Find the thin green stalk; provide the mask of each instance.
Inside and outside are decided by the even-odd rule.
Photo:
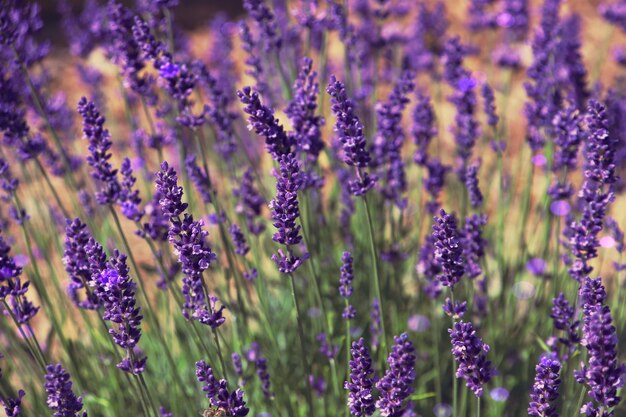
[[[377,252],[374,239],[373,226],[369,207],[367,197],[363,194],[362,199],[367,219],[370,253],[372,260],[372,264],[374,275],[374,283],[375,293],[379,303],[382,335],[382,339],[381,348],[383,352],[383,357],[386,358],[388,354],[387,347],[387,336],[385,324],[385,312],[381,290],[380,275],[379,277],[378,267]]]
[[[294,276],[291,272],[289,275],[291,288],[291,293],[295,308],[297,325],[302,359],[305,369],[305,378],[312,374],[305,346],[305,342],[303,326],[301,319],[300,309],[296,293]],[[309,411],[309,416],[315,416],[311,390],[309,387],[305,387],[305,393]]]

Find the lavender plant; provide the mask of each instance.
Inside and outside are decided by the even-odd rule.
[[[147,417],[344,416],[420,417],[618,416],[626,413],[622,392],[626,374],[624,219],[626,151],[625,11],[623,1],[563,2],[559,0],[443,1],[360,0],[296,1],[244,0],[239,15],[216,13],[206,4],[165,0],[57,2],[63,29],[55,33],[49,2],[0,0],[0,389],[1,416]],[[193,30],[187,22],[211,17]]]

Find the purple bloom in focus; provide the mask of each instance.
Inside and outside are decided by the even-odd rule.
[[[456,377],[465,379],[467,385],[477,397],[481,397],[483,393],[483,385],[490,381],[494,373],[491,362],[487,360],[486,355],[490,350],[489,345],[485,344],[480,337],[476,336],[476,331],[471,323],[462,321],[455,322],[453,328],[448,330],[450,334],[452,345],[452,351],[454,358],[458,364]]]
[[[303,259],[293,254],[291,246],[299,244],[302,239],[300,232],[300,227],[296,222],[300,215],[297,192],[300,188],[300,171],[299,164],[292,152],[279,157],[280,168],[277,174],[277,181],[276,185],[277,191],[276,197],[268,204],[272,212],[273,225],[279,230],[273,236],[273,240],[287,247],[287,255],[280,251],[278,255],[273,255],[272,258],[279,266],[279,270],[284,273],[292,273],[302,264]]]
[[[72,383],[70,376],[60,364],[46,366],[46,371],[44,387],[47,394],[47,405],[54,413],[54,417],[87,417],[87,411],[81,412],[83,405],[82,398],[75,395],[72,391]]]
[[[541,358],[535,369],[536,373],[534,382],[530,396],[530,402],[528,410],[528,415],[534,417],[558,417],[555,401],[558,397],[558,390],[561,383],[559,376],[561,368],[561,364],[558,360],[544,354]]]
[[[405,400],[411,395],[414,389],[413,386],[416,376],[415,369],[415,349],[407,334],[404,333],[399,336],[394,337],[394,344],[387,360],[389,368],[383,377],[376,383],[376,387],[381,394],[380,398],[376,401],[376,408],[380,410],[381,417],[401,417],[406,408]]]
[[[131,280],[126,262],[126,255],[120,253],[116,250],[110,260],[108,266],[95,281],[95,294],[102,303],[104,308],[103,319],[116,324],[117,328],[111,328],[109,332],[116,343],[125,350],[127,355],[117,366],[122,370],[136,375],[143,373],[147,359],[136,354],[135,349],[141,337],[141,322],[143,317],[140,313],[141,308],[136,305],[136,284]]]
[[[450,298],[446,298],[442,306],[444,313],[456,321],[464,316],[467,310],[467,301],[462,302],[458,301],[453,302]]]
[[[372,359],[362,337],[357,341],[353,341],[351,349],[351,358],[349,363],[350,369],[350,379],[344,383],[344,389],[348,390],[348,404],[351,414],[356,417],[371,416],[375,410],[375,399],[373,395],[374,379],[374,375],[372,367]]]
[[[164,214],[170,218],[170,228],[168,234],[168,239],[174,248],[174,252],[177,256],[184,276],[182,290],[184,299],[183,308],[183,314],[186,319],[194,319],[213,328],[219,327],[225,320],[223,313],[224,306],[216,309],[217,298],[211,295],[207,299],[202,275],[217,258],[207,241],[208,232],[203,229],[204,223],[200,221],[195,221],[192,215],[184,212],[187,208],[187,204],[182,202],[183,189],[178,185],[176,172],[164,161],[160,170],[156,175],[156,189],[161,195],[160,205]]]
[[[275,117],[273,110],[263,105],[260,100],[258,92],[252,90],[251,87],[245,87],[236,93],[241,101],[245,106],[243,111],[248,114],[249,128],[256,133],[265,137],[266,149],[275,161],[278,161],[282,156],[291,153],[292,140],[287,135],[283,127]]]
[[[249,411],[243,398],[245,393],[239,388],[234,391],[229,391],[228,387],[228,383],[224,378],[218,381],[213,372],[212,368],[204,361],[198,361],[196,364],[196,374],[197,380],[203,384],[202,390],[206,393],[206,397],[210,400],[211,405],[220,409],[225,412],[228,417],[246,417]]]
[[[442,208],[440,211],[440,217],[435,217],[435,223],[432,228],[432,236],[434,237],[435,257],[441,268],[438,279],[443,286],[452,288],[458,282],[465,272],[463,250],[455,216],[447,213]]]
[[[583,336],[581,340],[581,345],[586,347],[588,355],[587,364],[581,363],[581,369],[574,372],[577,382],[585,384],[589,387],[588,394],[595,403],[589,402],[582,407],[581,412],[593,416],[602,416],[609,415],[608,410],[616,406],[622,400],[617,394],[618,389],[624,385],[624,375],[626,371],[626,364],[620,363],[617,354],[617,347],[618,337],[612,320],[610,308],[604,304],[606,295],[600,278],[594,280],[587,277],[582,283],[580,298],[583,305]]]

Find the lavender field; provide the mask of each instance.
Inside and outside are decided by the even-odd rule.
[[[40,0],[0,0],[0,415],[8,417],[366,417],[593,417],[626,416],[622,395],[626,369],[626,0],[243,0],[242,15],[233,2],[193,3],[182,0]],[[195,29],[186,24],[196,13],[213,16]]]

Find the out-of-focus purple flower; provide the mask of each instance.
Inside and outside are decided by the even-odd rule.
[[[157,98],[154,88],[155,81],[153,76],[145,72],[145,45],[138,42],[144,39],[135,36],[135,19],[140,20],[138,16],[134,16],[132,11],[116,1],[110,1],[107,8],[107,17],[108,28],[106,32],[108,52],[116,64],[120,67],[124,81],[124,85],[138,95],[146,100],[148,104],[152,105],[156,104]]]
[[[351,414],[356,417],[371,416],[375,410],[375,399],[373,395],[374,379],[374,373],[372,367],[372,360],[363,338],[361,338],[357,341],[352,342],[351,353],[351,358],[349,363],[350,371],[350,375],[349,380],[345,382],[344,387],[348,392],[348,404]]]
[[[435,223],[432,228],[432,236],[434,237],[435,257],[442,270],[437,278],[443,286],[452,288],[458,282],[465,272],[465,263],[456,218],[453,214],[446,213],[442,208],[440,211],[440,217],[435,216]]]
[[[153,195],[152,200],[144,206],[145,215],[148,217],[148,221],[143,223],[143,229],[137,232],[137,234],[142,237],[147,237],[156,242],[162,242],[167,240],[167,238],[169,227],[169,217],[163,213],[161,206],[159,203],[162,198],[161,192],[157,191]]]
[[[491,0],[470,0],[467,12],[469,20],[469,24],[468,24],[470,31],[477,32],[489,29],[493,29],[497,28],[497,13],[492,10],[488,10],[493,1]]]
[[[269,203],[269,207],[272,211],[272,218],[274,226],[279,230],[273,235],[273,240],[287,247],[288,255],[283,254],[273,255],[272,259],[279,264],[279,269],[284,273],[292,273],[300,266],[303,260],[292,253],[291,246],[298,245],[302,239],[300,232],[300,226],[296,222],[300,215],[297,192],[300,188],[300,171],[299,164],[292,152],[279,157],[280,170],[276,173],[277,179],[276,187],[277,191],[276,197]]]
[[[452,129],[457,147],[456,150],[461,162],[458,168],[459,179],[463,182],[466,167],[476,141],[479,135],[479,125],[475,117],[476,97],[475,89],[476,83],[471,74],[463,65],[464,56],[468,53],[466,48],[457,36],[448,40],[445,45],[445,50],[443,59],[445,81],[455,90],[449,101],[456,107],[455,124]]]
[[[529,16],[529,0],[504,0],[502,12],[496,17],[496,21],[499,27],[504,28],[505,32],[505,36],[509,37],[512,41],[520,41],[526,38],[529,28],[530,21]]]
[[[468,166],[464,175],[465,179],[465,184],[470,200],[471,204],[474,208],[481,207],[483,200],[483,196],[479,186],[478,174],[481,164],[481,160],[479,159],[474,163]]]
[[[380,102],[376,104],[377,124],[377,132],[375,136],[373,145],[374,155],[373,166],[384,167],[385,173],[380,176],[385,180],[381,185],[381,192],[385,198],[392,201],[400,208],[405,208],[407,203],[402,197],[407,188],[404,164],[401,153],[405,140],[405,135],[402,126],[402,120],[403,110],[409,102],[408,94],[414,89],[414,73],[410,71],[404,71],[395,85],[386,102]]]
[[[249,252],[250,248],[246,242],[245,236],[240,227],[234,223],[229,227],[229,231],[231,235],[232,240],[234,244],[234,249],[235,253],[241,256],[245,256]]]
[[[413,158],[414,162],[419,165],[426,165],[428,158],[428,148],[431,141],[437,136],[436,121],[436,117],[428,96],[418,92],[416,96],[417,100],[413,113],[413,121],[411,133],[413,137],[413,141],[417,148]]]
[[[575,170],[577,163],[577,158],[580,144],[585,140],[584,132],[581,127],[581,119],[576,108],[572,106],[558,112],[552,121],[552,125],[556,134],[554,141],[556,146],[552,168],[554,172],[562,169],[567,170]]]
[[[407,327],[412,331],[420,333],[424,332],[430,328],[430,320],[425,315],[414,314],[408,318],[407,323]]]
[[[426,163],[426,165],[428,176],[422,180],[424,187],[427,190],[431,197],[430,201],[425,205],[430,214],[434,214],[438,211],[439,207],[438,197],[445,184],[445,177],[449,170],[450,172],[450,167],[441,163],[441,161],[435,158],[429,158]]]
[[[144,214],[143,210],[140,208],[141,200],[138,190],[134,188],[136,180],[133,174],[130,159],[124,157],[120,169],[120,173],[122,177],[121,185],[122,189],[120,195],[118,203],[120,204],[122,212],[127,218],[135,222],[139,222]]]
[[[563,293],[559,293],[553,300],[553,305],[550,316],[553,320],[555,330],[564,332],[564,336],[557,339],[559,343],[566,347],[565,353],[562,356],[560,350],[557,345],[552,346],[553,350],[561,359],[566,360],[570,354],[576,347],[580,341],[579,330],[579,321],[574,319],[575,311]]]
[[[7,417],[19,417],[22,410],[21,404],[23,399],[25,395],[25,391],[20,389],[16,398],[8,398],[6,399],[0,398],[0,404],[4,409]]]
[[[559,28],[561,41],[559,46],[562,62],[561,66],[566,74],[566,78],[570,93],[570,97],[578,109],[583,111],[591,94],[587,86],[587,70],[581,52],[581,19],[578,13],[573,13],[561,23]]]
[[[545,0],[542,6],[540,27],[536,31],[532,42],[533,62],[527,71],[530,81],[525,83],[525,89],[530,101],[526,103],[525,112],[528,122],[527,140],[533,152],[538,152],[544,147],[546,140],[546,129],[549,129],[551,122],[559,107],[561,99],[556,77],[557,73],[557,56],[559,21],[559,11],[561,0]]]
[[[343,253],[342,258],[341,275],[339,283],[339,294],[344,298],[348,299],[352,294],[353,289],[352,284],[353,278],[353,265],[352,267],[353,259],[351,253],[347,251]]]
[[[568,201],[564,200],[558,200],[550,203],[550,210],[552,214],[558,217],[565,217],[570,213],[571,209],[571,207]]]
[[[626,32],[626,5],[622,2],[617,2],[610,4],[601,4],[599,11],[605,20],[614,25],[620,27],[622,31]]]
[[[494,128],[498,124],[499,118],[496,112],[494,92],[491,86],[486,82],[482,86],[481,91],[483,99],[483,107],[484,111],[487,116],[487,124]]]
[[[89,101],[83,96],[78,103],[78,110],[83,120],[83,131],[85,136],[89,143],[89,150],[90,154],[87,158],[88,164],[92,167],[91,176],[100,183],[100,188],[96,193],[96,199],[99,204],[104,205],[114,204],[119,200],[122,189],[118,179],[118,171],[114,169],[109,161],[111,157],[110,149],[112,145],[108,129],[104,128],[105,118],[100,113],[93,102]]]
[[[425,71],[430,72],[431,77],[438,78],[438,74],[434,73],[436,58],[442,55],[443,49],[443,43],[449,23],[446,17],[445,3],[442,1],[437,1],[431,10],[425,3],[420,2],[417,6],[417,13],[410,38],[411,42],[406,43],[403,61],[403,67],[416,71]]]
[[[483,227],[487,224],[487,217],[483,214],[474,214],[467,217],[461,233],[462,233],[461,241],[463,245],[463,255],[466,262],[465,271],[471,279],[478,277],[482,272],[481,261],[485,254],[485,249],[488,242],[483,238],[482,231]]]
[[[615,247],[618,253],[622,253],[625,249],[624,236],[624,232],[620,229],[619,225],[615,219],[611,217],[607,217],[605,221],[605,225],[615,242]]]
[[[47,365],[44,385],[47,395],[47,405],[54,413],[54,417],[87,417],[87,411],[81,412],[83,405],[82,398],[75,395],[72,391],[72,383],[70,376],[59,363],[54,365]]]
[[[293,142],[295,143],[296,151],[304,153],[309,161],[315,162],[321,152],[324,148],[324,143],[321,136],[321,127],[324,123],[324,117],[314,115],[317,109],[317,94],[319,90],[318,84],[315,80],[317,73],[311,69],[313,61],[309,58],[304,58],[302,66],[294,85],[294,97],[285,110],[291,121],[293,129]]]
[[[198,361],[196,364],[196,376],[198,381],[203,384],[202,390],[206,393],[206,397],[210,400],[212,406],[224,411],[228,416],[237,417],[246,417],[249,411],[243,398],[245,393],[239,388],[231,392],[228,388],[228,383],[224,378],[218,381],[213,372],[212,368],[204,361]]]
[[[191,154],[186,157],[185,165],[189,179],[193,182],[204,203],[206,204],[210,204],[212,200],[211,194],[213,189],[210,179],[205,171],[198,166],[196,162],[196,155]]]
[[[531,258],[526,264],[526,270],[532,274],[537,277],[543,276],[545,273],[548,266],[547,262],[540,258]]]
[[[315,392],[318,397],[318,398],[322,398],[325,394],[327,385],[325,380],[322,376],[316,377],[313,375],[309,375],[308,379],[309,385]]]
[[[254,186],[254,177],[251,168],[248,168],[244,173],[240,181],[239,188],[233,190],[233,195],[239,199],[235,208],[235,209],[238,214],[242,214],[245,218],[248,230],[254,235],[258,235],[264,231],[265,226],[262,222],[257,222],[257,218],[261,215],[262,208],[265,203],[264,199]]]
[[[434,241],[437,239],[431,234],[426,236],[423,244],[420,249],[419,253],[418,262],[416,266],[416,272],[419,274],[424,276],[426,280],[425,292],[429,298],[434,299],[440,295],[442,290],[440,281],[437,278],[441,271],[441,267],[434,254],[435,250],[435,246]]]
[[[104,308],[103,319],[113,323],[118,327],[108,330],[116,344],[125,350],[127,356],[116,366],[122,370],[137,375],[143,373],[147,359],[137,355],[135,349],[141,337],[141,322],[143,318],[140,312],[141,308],[136,305],[136,284],[131,280],[126,262],[126,256],[116,250],[111,258],[107,267],[95,280],[95,294],[102,303]]]
[[[279,32],[279,30],[275,16],[271,9],[266,5],[264,0],[244,0],[244,7],[249,14],[259,27],[261,34],[261,38],[264,45],[264,52],[268,53],[272,52],[277,53],[281,50],[283,40]]]
[[[467,385],[477,397],[481,397],[483,393],[483,385],[490,381],[494,373],[491,362],[487,360],[486,355],[489,351],[489,345],[485,344],[480,337],[476,335],[476,331],[471,323],[462,321],[455,322],[453,328],[449,329],[452,345],[452,351],[454,358],[458,363],[458,367],[456,377],[465,379]]]
[[[401,416],[407,406],[405,402],[414,390],[413,383],[416,377],[415,366],[415,349],[407,334],[404,333],[399,336],[394,337],[394,344],[387,360],[389,368],[385,374],[376,384],[376,388],[380,392],[381,396],[376,402],[376,408],[380,410],[380,415],[384,417],[393,416]]]
[[[382,331],[380,311],[380,304],[378,298],[373,298],[371,303],[370,314],[370,326],[369,328],[371,336],[371,343],[372,347],[379,347],[379,340],[382,335]]]
[[[494,401],[498,402],[502,402],[506,401],[509,397],[510,393],[509,390],[504,387],[497,387],[491,390],[490,391],[490,396]]]
[[[320,345],[319,352],[329,359],[335,358],[338,352],[339,347],[336,345],[332,345],[329,341],[326,333],[322,332],[317,335],[316,339]]]
[[[558,360],[544,354],[541,358],[535,369],[536,373],[530,397],[530,402],[528,410],[528,415],[534,417],[558,417],[555,401],[559,396],[558,391],[561,381],[559,375],[561,368],[561,364]]]

